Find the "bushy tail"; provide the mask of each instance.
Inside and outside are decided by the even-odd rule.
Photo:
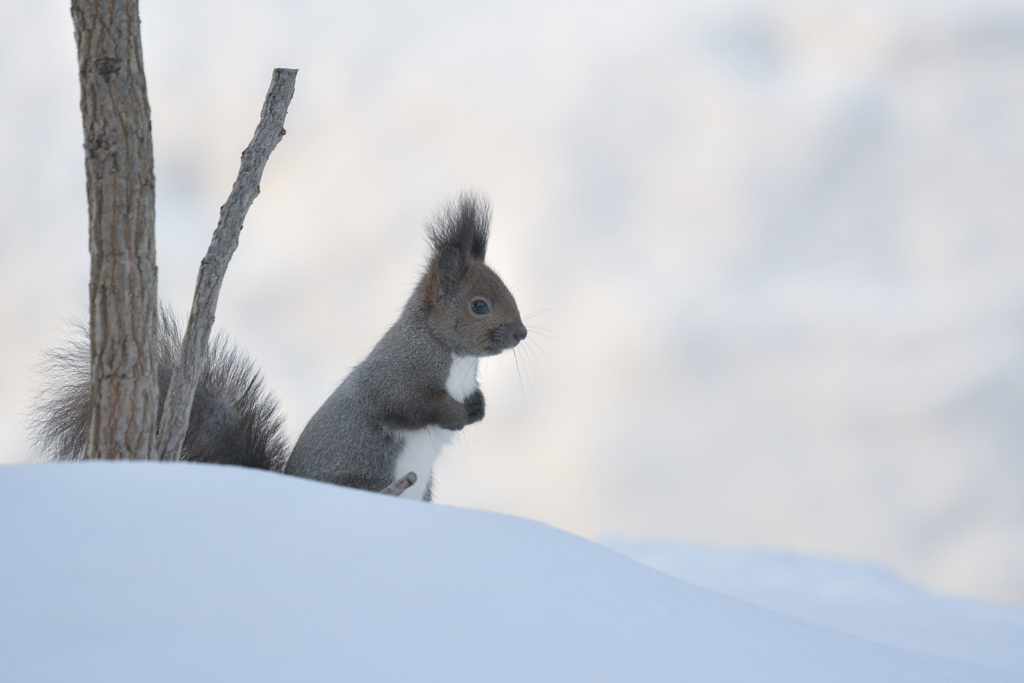
[[[282,471],[288,454],[288,445],[282,431],[283,420],[275,399],[265,390],[262,376],[250,359],[219,334],[211,340],[197,387],[182,453],[183,460],[228,464]],[[92,405],[90,395],[90,358],[88,328],[79,324],[72,339],[63,346],[48,352],[42,368],[44,386],[34,406],[32,428],[36,443],[45,454],[56,460],[75,460],[85,458],[88,424]],[[158,379],[161,407],[169,383],[171,372],[180,352],[181,328],[172,313],[164,307],[161,312],[158,336]]]

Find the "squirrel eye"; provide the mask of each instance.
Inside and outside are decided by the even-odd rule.
[[[477,299],[471,302],[471,310],[475,313],[479,315],[483,315],[489,313],[490,309],[488,303],[481,299]]]

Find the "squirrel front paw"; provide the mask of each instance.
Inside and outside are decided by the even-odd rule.
[[[458,431],[470,424],[480,421],[484,415],[484,400],[482,392],[477,390],[460,403],[445,392],[445,400],[433,423],[447,430]]]
[[[483,393],[478,389],[465,399],[463,403],[466,409],[467,417],[467,425],[478,422],[483,419],[485,412],[485,403]]]

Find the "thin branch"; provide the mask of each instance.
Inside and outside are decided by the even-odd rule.
[[[297,69],[275,69],[257,127],[251,142],[242,154],[241,167],[229,197],[221,209],[219,221],[209,249],[201,264],[192,307],[181,349],[181,355],[172,375],[165,400],[157,438],[157,449],[160,460],[179,460],[187,431],[191,407],[212,327],[219,292],[228,263],[237,246],[244,219],[260,189],[259,184],[268,158],[285,132],[283,125],[294,91]]]
[[[394,482],[384,489],[379,492],[382,494],[397,497],[417,482],[417,476],[415,472],[410,472]]]

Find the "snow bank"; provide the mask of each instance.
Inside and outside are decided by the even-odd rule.
[[[379,681],[409,678],[424,681],[1022,681],[1021,675],[945,660],[861,640],[687,585],[602,547],[536,523],[498,515],[399,500],[263,472],[206,465],[130,463],[81,463],[0,468],[0,660],[5,680],[200,681]]]
[[[880,567],[783,553],[663,543],[631,543],[610,540],[606,545],[646,565],[692,584],[750,603],[871,640],[942,657],[978,663],[1024,674],[1024,611],[967,600],[941,597],[904,581]]]

